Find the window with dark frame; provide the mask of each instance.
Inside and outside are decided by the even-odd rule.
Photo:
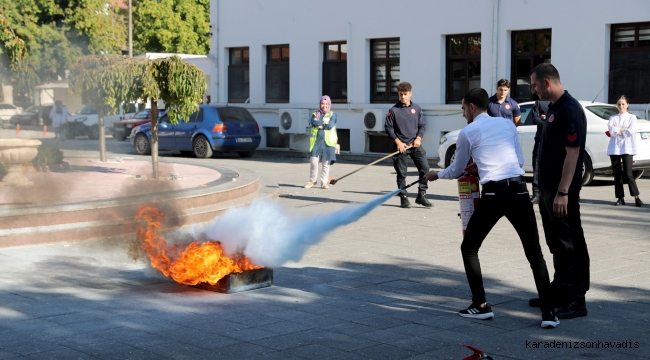
[[[343,103],[347,102],[347,42],[324,43],[323,77],[323,95],[328,95],[333,103],[339,102]]]
[[[243,103],[250,97],[250,82],[249,59],[249,47],[244,47],[242,48],[230,48],[229,53],[228,82],[228,102],[235,103]]]
[[[481,34],[474,34],[452,35],[447,36],[446,53],[447,60],[446,63],[446,104],[460,103],[464,94],[471,89],[480,87],[481,73]]]
[[[552,33],[551,29],[536,30],[518,31],[512,33],[512,48],[511,52],[512,56],[511,69],[511,82],[510,97],[519,102],[529,101],[533,100],[530,85],[530,72],[538,65],[545,62],[550,64],[551,60],[551,49]],[[492,85],[496,88],[496,83]]]
[[[391,38],[389,39],[375,39],[371,40],[371,90],[370,99],[371,103],[392,103],[398,101],[397,85],[400,83],[400,38]]]
[[[650,103],[650,22],[640,23],[616,24],[611,26],[608,103],[615,103],[621,95],[626,95],[632,103]]]
[[[272,46],[267,46],[266,82],[266,103],[290,103],[289,82],[290,78],[289,69],[289,45],[274,45]]]

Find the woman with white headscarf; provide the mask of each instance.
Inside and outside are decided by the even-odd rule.
[[[336,160],[336,151],[337,137],[336,128],[337,114],[331,111],[331,101],[329,96],[325,95],[321,97],[319,111],[313,113],[311,119],[310,148],[310,180],[303,188],[310,188],[317,184],[317,177],[319,158],[322,158],[322,169],[320,178],[322,189],[329,189],[328,183],[329,181],[329,168]]]

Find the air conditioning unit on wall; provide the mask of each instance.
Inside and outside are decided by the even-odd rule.
[[[279,132],[285,134],[305,134],[309,133],[309,109],[279,109]]]
[[[364,127],[366,131],[377,132],[384,132],[384,127],[387,110],[379,109],[363,109],[363,119]]]

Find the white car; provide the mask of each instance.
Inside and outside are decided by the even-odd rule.
[[[608,104],[588,101],[579,101],[585,111],[587,119],[587,129],[586,152],[583,165],[583,185],[587,185],[592,181],[595,174],[611,173],[611,163],[607,151],[609,138],[606,133],[608,129],[607,124],[610,116],[618,113],[616,106]],[[525,102],[520,104],[522,122],[517,128],[524,157],[524,163],[523,167],[526,172],[532,173],[532,154],[537,126],[531,123],[525,123],[527,117],[533,106],[534,102]],[[636,178],[640,177],[646,169],[650,170],[650,121],[638,119],[637,124],[636,145],[638,154],[634,156],[633,173]],[[457,138],[460,130],[456,130],[445,134],[440,141],[438,166],[442,168],[448,167],[454,159]]]
[[[70,115],[67,120],[68,128],[65,135],[69,138],[73,138],[77,136],[88,136],[89,139],[97,139],[99,135],[98,122],[99,121],[97,111],[93,105],[84,105],[83,107],[73,114]],[[110,128],[113,122],[130,118],[135,114],[136,107],[135,104],[129,104],[126,114],[123,111],[123,106],[120,106],[117,114],[115,114],[111,111],[107,110],[104,115],[104,122],[105,134],[111,134]]]
[[[10,118],[15,115],[23,113],[23,108],[7,103],[0,103],[0,125],[3,127],[10,126]]]

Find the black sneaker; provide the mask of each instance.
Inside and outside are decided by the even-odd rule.
[[[625,205],[625,202],[623,198],[619,198],[615,204],[614,205],[614,206],[618,206]]]
[[[432,207],[433,205],[426,197],[426,193],[420,192],[417,197],[415,201],[416,204],[419,204],[425,207]]]
[[[556,310],[556,314],[559,319],[571,319],[571,318],[587,316],[587,310],[586,306],[584,302],[576,301],[572,301],[564,304],[563,306]]]
[[[639,199],[641,198],[636,197],[635,200],[635,206],[637,207],[641,207],[643,206],[643,202]]]
[[[401,208],[410,208],[411,206],[407,196],[403,195],[400,195],[401,204],[400,205]]]
[[[461,310],[457,313],[461,316],[464,317],[484,320],[491,319],[494,317],[490,304],[487,304],[483,307],[477,306],[473,304],[466,309]]]
[[[542,318],[541,327],[544,328],[555,328],[560,322],[558,318],[553,311],[549,311],[547,312],[543,312],[542,314]]]

